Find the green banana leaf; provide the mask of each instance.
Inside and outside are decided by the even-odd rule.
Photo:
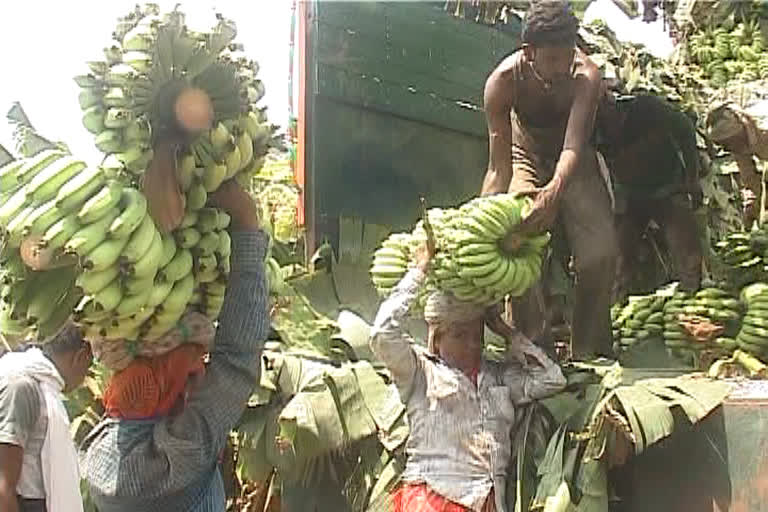
[[[31,157],[43,150],[59,148],[67,149],[60,144],[55,143],[43,137],[37,133],[19,102],[14,102],[6,115],[7,120],[14,126],[13,136],[16,147],[16,152],[24,157]]]
[[[15,158],[4,146],[0,145],[0,167],[1,167],[10,162],[14,160],[15,160]]]

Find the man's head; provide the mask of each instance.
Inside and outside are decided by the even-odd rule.
[[[523,52],[536,74],[547,83],[559,82],[570,77],[579,25],[578,18],[573,14],[568,0],[540,0],[531,2],[530,10],[526,15],[522,33]]]
[[[71,392],[82,384],[90,368],[93,358],[90,346],[83,338],[80,328],[72,324],[68,324],[41,347],[42,351],[54,364],[65,382],[64,392]]]
[[[451,294],[442,292],[435,292],[427,299],[424,316],[428,326],[428,340],[430,351],[440,356],[446,363],[467,373],[471,373],[479,368],[482,359],[484,324],[484,308],[475,304],[460,301]]]

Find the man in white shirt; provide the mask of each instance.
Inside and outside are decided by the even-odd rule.
[[[80,496],[76,449],[69,433],[69,421],[63,401],[63,393],[74,390],[82,384],[92,361],[91,349],[76,326],[69,324],[40,348],[32,347],[23,352],[10,352],[0,358],[0,509],[4,512],[78,512],[82,510],[82,500]]]

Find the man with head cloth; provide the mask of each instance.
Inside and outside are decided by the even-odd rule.
[[[417,266],[407,274],[380,308],[372,330],[371,347],[387,366],[406,406],[411,432],[406,447],[407,461],[401,484],[393,496],[395,512],[470,512],[505,511],[506,471],[511,452],[511,429],[515,421],[515,409],[528,402],[554,394],[566,385],[559,366],[522,335],[505,326],[508,353],[504,364],[483,360],[483,340],[486,312],[483,307],[460,301],[450,294],[435,291],[426,301],[424,316],[428,324],[428,351],[420,348],[402,328],[402,322],[424,282],[433,250],[427,249],[419,256]]]

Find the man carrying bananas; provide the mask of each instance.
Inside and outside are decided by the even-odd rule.
[[[435,250],[433,240],[418,254],[415,268],[410,270],[379,309],[372,330],[370,344],[375,354],[385,362],[406,406],[410,427],[406,450],[407,460],[401,483],[392,497],[395,512],[502,512],[506,510],[506,470],[511,454],[511,430],[515,421],[515,409],[521,405],[559,392],[567,384],[559,366],[523,336],[505,325],[508,354],[505,363],[494,363],[483,359],[483,336],[487,311],[480,305],[460,301],[447,292],[435,292],[428,297],[423,314],[428,325],[428,351],[418,347],[402,328],[403,320],[425,282],[429,265]]]
[[[94,428],[83,443],[81,461],[91,494],[100,512],[157,512],[174,511],[197,512],[224,512],[226,505],[224,487],[217,461],[231,430],[239,419],[259,377],[261,351],[269,329],[268,300],[264,266],[268,237],[259,227],[257,206],[249,194],[232,180],[222,185],[211,197],[212,202],[230,214],[233,246],[230,278],[214,339],[212,326],[180,324],[177,329],[188,336],[188,341],[164,356],[149,360],[138,357],[130,366],[112,376],[104,395],[107,418]],[[209,364],[204,367],[202,357],[210,343],[211,347]]]
[[[489,134],[489,164],[482,191],[484,195],[508,192],[534,195],[533,207],[519,229],[532,233],[548,230],[557,220],[563,229],[574,260],[576,282],[571,329],[573,354],[577,357],[610,354],[612,347],[610,313],[611,295],[614,275],[616,244],[609,192],[599,166],[596,153],[590,142],[601,88],[601,77],[598,68],[576,45],[578,22],[566,0],[533,1],[525,19],[522,35],[522,49],[508,57],[490,74],[485,85],[484,102]],[[546,321],[541,286],[536,286],[513,305],[515,323],[529,338],[551,343]],[[516,232],[507,237],[507,245],[513,247]]]
[[[663,231],[666,248],[674,263],[675,272],[683,290],[696,291],[701,283],[702,260],[701,234],[694,211],[702,204],[702,193],[699,181],[700,164],[694,124],[688,116],[656,96],[644,95],[616,100],[612,94],[606,94],[601,103],[598,118],[599,131],[601,138],[600,150],[605,156],[612,174],[616,204],[615,212],[620,243],[619,285],[621,294],[632,293],[628,288],[628,281],[637,263],[635,257],[643,232],[651,220],[655,221]]]
[[[10,352],[0,358],[0,509],[4,512],[79,512],[83,510],[78,467],[77,450],[70,434],[70,421],[64,403],[64,393],[72,391],[82,385],[93,360],[90,345],[84,341],[81,330],[72,324],[67,324],[40,347],[31,347],[22,352]]]

